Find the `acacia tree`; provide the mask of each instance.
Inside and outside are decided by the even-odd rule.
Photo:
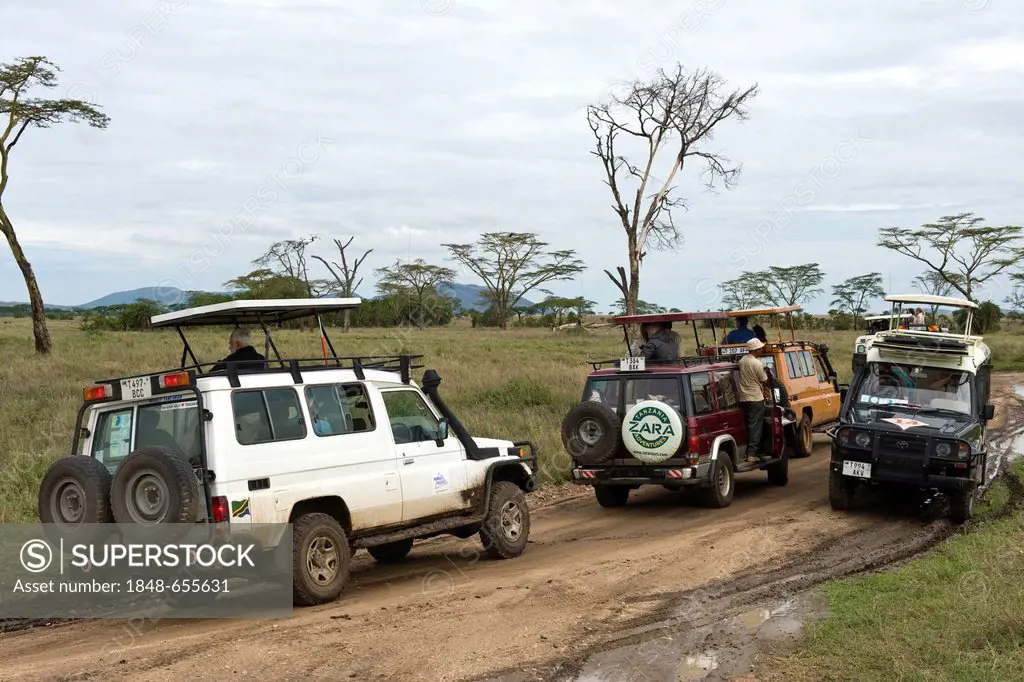
[[[762,294],[762,290],[758,285],[758,275],[750,272],[744,272],[737,278],[723,282],[720,286],[722,293],[722,307],[726,310],[742,310],[764,305],[766,302]]]
[[[341,265],[333,261],[333,267],[322,257],[315,255],[311,257],[320,261],[328,270],[337,282],[341,295],[347,298],[354,296],[362,282],[362,278],[356,281],[358,269],[373,249],[367,249],[362,256],[354,259],[350,266],[347,255],[347,250],[354,239],[354,235],[343,243],[338,238],[333,240],[340,253]],[[343,314],[343,332],[350,332],[351,310],[346,309]]]
[[[271,245],[267,252],[253,261],[253,264],[260,268],[273,270],[285,276],[301,280],[305,286],[307,297],[314,297],[314,284],[308,277],[307,248],[319,238],[316,234],[303,238],[278,241]]]
[[[946,278],[936,271],[928,271],[918,276],[913,280],[912,285],[924,294],[938,296],[949,296],[953,291],[954,287]],[[938,305],[931,305],[930,318],[934,324],[936,319],[939,307]],[[957,281],[961,279],[958,275],[952,274],[951,278]]]
[[[823,292],[820,286],[825,276],[816,263],[810,263],[793,266],[771,266],[766,270],[747,274],[757,298],[764,304],[775,306],[790,306],[799,305]]]
[[[882,286],[883,280],[881,273],[875,272],[849,278],[838,285],[832,286],[832,295],[835,297],[831,304],[837,311],[849,313],[853,319],[853,325],[856,327],[860,315],[866,311],[865,303],[871,300],[884,297],[885,293]]]
[[[880,229],[878,245],[922,262],[967,299],[976,302],[975,289],[999,274],[1019,260],[1024,252],[1019,246],[1023,228],[1019,226],[984,226],[984,218],[969,213],[941,217],[936,223],[925,224],[918,228],[889,227]]]
[[[451,254],[451,258],[468,269],[482,281],[487,290],[486,295],[491,302],[500,328],[506,329],[511,311],[527,293],[548,282],[567,280],[584,270],[584,265],[573,250],[547,251],[548,243],[541,241],[535,233],[494,232],[483,234],[476,242],[469,244],[444,244]]]
[[[720,184],[728,189],[737,181],[741,167],[720,153],[707,148],[717,126],[727,119],[745,120],[748,116],[747,106],[757,93],[757,85],[726,92],[725,83],[717,74],[702,68],[692,72],[679,65],[671,73],[661,70],[649,81],[636,80],[604,101],[587,107],[588,122],[595,139],[595,148],[591,153],[602,162],[605,183],[611,189],[613,208],[627,237],[628,276],[624,267],[617,267],[617,275],[604,271],[623,295],[628,314],[636,314],[639,297],[640,269],[648,248],[673,249],[681,242],[681,233],[673,218],[673,210],[686,208],[685,199],[675,193],[677,177],[694,162],[702,169],[706,189],[711,190]],[[627,155],[632,141],[634,150],[638,148],[635,164]],[[657,177],[658,165],[663,175]]]
[[[429,317],[427,309],[429,301],[439,296],[438,287],[452,282],[457,273],[452,269],[426,263],[422,258],[405,264],[398,260],[391,268],[380,268],[375,271],[378,278],[378,289],[384,296],[407,295],[413,302],[413,323],[422,328],[425,320]]]
[[[19,242],[12,222],[3,204],[4,193],[8,186],[10,154],[28,127],[46,128],[61,122],[84,122],[92,127],[103,129],[109,124],[109,117],[99,111],[98,107],[81,100],[71,99],[48,99],[29,96],[28,91],[34,87],[51,89],[57,86],[57,74],[61,69],[42,55],[16,59],[13,63],[0,64],[0,117],[6,116],[6,123],[0,118],[0,212],[0,231],[5,237],[25,282],[29,297],[36,353],[49,354],[53,346],[46,324],[44,305],[34,272]]]

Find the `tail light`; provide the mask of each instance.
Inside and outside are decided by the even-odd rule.
[[[689,439],[689,452],[695,455],[699,455],[699,438],[695,435],[691,435]]]
[[[225,496],[217,496],[212,499],[212,506],[213,522],[217,523],[229,521],[228,501]]]
[[[112,385],[108,384],[106,384],[99,386],[95,386],[84,389],[83,393],[84,401],[90,401],[101,400],[112,396]]]
[[[177,372],[179,373],[166,374],[158,376],[159,386],[161,389],[172,388],[191,385],[189,372]]]

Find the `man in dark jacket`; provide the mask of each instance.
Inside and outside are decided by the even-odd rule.
[[[678,361],[679,357],[678,342],[678,337],[669,330],[668,326],[662,323],[652,322],[641,325],[641,333],[645,341],[641,348],[641,352],[646,362],[657,363],[666,363]]]
[[[251,336],[248,330],[241,328],[236,328],[229,338],[229,348],[231,353],[220,362],[214,365],[211,371],[227,370],[227,362],[236,363],[237,370],[254,369],[261,369],[265,367],[265,357],[252,346]]]

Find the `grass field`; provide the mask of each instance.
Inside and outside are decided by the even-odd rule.
[[[476,329],[458,323],[442,329],[360,329],[344,335],[338,329],[330,332],[339,355],[412,353],[423,354],[423,363],[442,375],[441,393],[474,435],[534,440],[541,452],[543,480],[563,480],[571,464],[560,443],[559,429],[561,418],[581,393],[584,378],[589,370],[586,359],[620,357],[624,351],[618,328],[588,332],[517,329],[508,330]],[[94,380],[175,367],[180,361],[181,343],[174,332],[83,332],[76,321],[51,321],[55,352],[49,358],[34,355],[29,320],[0,318],[0,351],[5,359],[0,368],[0,522],[35,521],[38,485],[50,461],[69,452],[76,411],[81,404],[81,390]],[[832,362],[844,382],[849,380],[853,332],[807,333],[809,339],[830,344]],[[314,358],[321,352],[316,332],[282,331],[274,336],[283,355]],[[1024,337],[1016,333],[1001,333],[990,338],[1000,368],[1024,368]],[[218,360],[227,353],[227,331],[194,330],[188,336],[201,361]],[[692,344],[692,337],[680,328],[683,341]]]

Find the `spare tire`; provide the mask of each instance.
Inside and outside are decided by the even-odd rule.
[[[615,411],[603,403],[593,401],[576,404],[562,421],[562,440],[567,452],[578,464],[589,465],[600,464],[611,460],[620,447],[620,435],[621,423]]]
[[[63,457],[53,462],[41,482],[38,499],[38,514],[42,524],[52,525],[58,535],[70,537],[87,532],[93,533],[99,529],[94,524],[107,524],[113,521],[109,500],[112,478],[106,467],[99,461],[89,456],[73,455]],[[84,524],[93,525],[90,530]]]
[[[159,446],[146,446],[132,452],[122,461],[113,479],[110,496],[114,519],[119,524],[132,524],[149,527],[165,524],[193,524],[197,519],[200,507],[201,493],[199,483],[190,464],[167,448]]]
[[[671,406],[664,402],[653,400],[645,400],[639,402],[627,411],[622,421],[621,434],[626,449],[637,459],[647,464],[658,464],[672,458],[686,447],[685,425],[679,413]]]

